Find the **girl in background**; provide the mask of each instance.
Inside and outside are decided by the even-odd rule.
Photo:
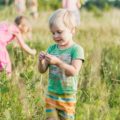
[[[25,34],[29,33],[30,29],[30,26],[26,17],[22,16],[18,16],[17,18],[16,16],[14,23],[10,23],[5,21],[6,22],[1,22],[0,25],[0,71],[1,71],[5,70],[7,74],[9,74],[10,75],[12,71],[11,64],[11,63],[8,52],[6,47],[8,47],[6,46],[14,40],[17,40],[18,43],[21,48],[28,53],[32,55],[35,55],[36,54],[36,50],[35,49],[31,49],[24,41],[23,36],[23,34]]]
[[[29,0],[28,3],[28,4],[30,11],[31,16],[36,19],[38,16],[38,1],[36,0]]]
[[[21,15],[25,12],[26,8],[26,0],[14,0],[15,6],[17,11],[19,15]]]
[[[81,7],[80,0],[62,0],[62,6],[63,8],[68,10],[72,12],[75,16],[77,25],[80,25],[80,13],[79,8]]]

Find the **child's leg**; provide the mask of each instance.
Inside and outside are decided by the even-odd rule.
[[[7,76],[7,78],[11,78],[11,69],[10,72],[5,69],[5,65],[0,62],[0,71],[1,73],[5,71]]]
[[[52,116],[52,118],[56,118],[55,120],[58,120],[59,117],[59,120],[74,120],[75,108],[76,100],[76,96],[75,94],[69,95],[68,94],[66,95],[67,94],[60,95],[53,93],[49,92],[46,97],[46,104],[47,102],[46,107],[47,108],[46,111],[48,116]],[[56,117],[54,116],[57,116],[57,119]]]
[[[0,72],[4,71],[3,70],[3,68],[1,62],[0,63]]]
[[[8,75],[11,74],[11,70],[12,72],[11,67],[11,63],[8,52],[7,52],[6,48],[3,47],[3,51],[1,52],[0,53],[0,72],[5,71],[6,71],[6,72]]]
[[[48,103],[46,103],[46,120],[60,120],[56,109],[51,105]]]
[[[58,112],[60,120],[74,120],[74,114],[75,113],[71,114],[68,112],[63,110],[59,110],[59,112]]]

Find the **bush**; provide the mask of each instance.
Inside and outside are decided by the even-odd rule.
[[[40,9],[44,10],[53,9],[53,10],[59,8],[60,6],[60,0],[38,0],[38,4],[39,6],[38,5],[40,11]]]

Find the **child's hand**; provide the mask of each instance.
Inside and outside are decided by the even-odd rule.
[[[49,64],[47,60],[46,59],[46,53],[42,51],[42,52],[39,53],[39,59],[38,64],[38,68],[41,74],[42,73],[46,72],[47,69]]]
[[[42,53],[41,51],[39,55],[39,59],[41,62],[44,58],[45,60],[45,57],[46,53],[42,51]]]
[[[46,54],[45,58],[48,62],[50,64],[56,65],[60,63],[60,59],[55,56],[48,54]]]

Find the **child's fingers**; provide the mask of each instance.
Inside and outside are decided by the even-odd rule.
[[[45,58],[45,55],[41,54],[40,53],[39,57],[44,58]]]
[[[45,51],[44,53],[43,51],[39,53],[39,60],[41,60],[45,58]]]
[[[46,60],[50,62],[51,58],[49,57],[45,57]]]
[[[42,53],[41,55],[40,53],[39,58],[44,58],[45,57]]]
[[[45,58],[46,61],[50,62],[51,59],[48,57]]]
[[[51,58],[53,56],[49,54],[44,55],[48,58]]]
[[[46,55],[42,52],[38,54],[40,55],[38,56],[44,56]]]
[[[39,54],[43,55],[47,54],[43,51],[42,50]]]
[[[42,59],[43,61],[43,57],[39,57],[40,62]]]

